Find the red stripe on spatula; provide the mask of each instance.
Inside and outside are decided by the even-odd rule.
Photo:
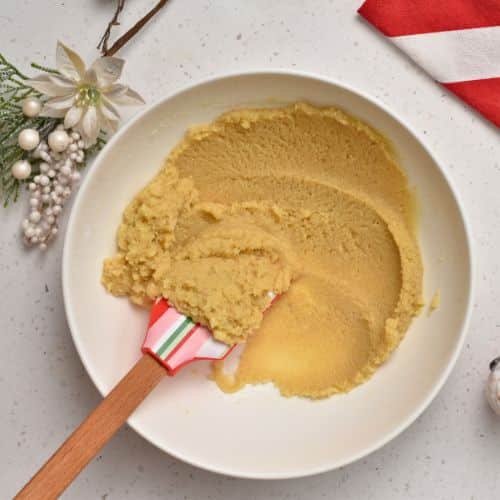
[[[169,307],[168,301],[165,298],[164,300],[158,299],[154,305],[153,306],[150,312],[150,316],[149,320],[148,327],[149,328],[162,316]]]

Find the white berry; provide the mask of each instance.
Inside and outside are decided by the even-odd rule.
[[[24,115],[28,117],[34,117],[38,116],[42,108],[42,103],[38,98],[34,97],[27,97],[22,104],[22,110]]]
[[[71,167],[66,164],[60,169],[61,174],[66,175],[64,176],[69,176],[71,173]]]
[[[66,131],[57,129],[49,134],[48,139],[48,143],[50,147],[54,152],[59,153],[65,151],[69,144],[69,136]]]
[[[31,222],[36,223],[40,221],[41,217],[41,216],[40,212],[36,211],[35,211],[30,214],[29,218]]]
[[[12,169],[12,174],[15,178],[19,180],[23,180],[27,178],[31,175],[31,164],[26,160],[18,160],[13,164]]]
[[[40,137],[38,131],[34,129],[28,128],[23,130],[19,134],[18,139],[18,143],[20,147],[24,150],[29,151],[35,149],[38,145],[40,141]]]

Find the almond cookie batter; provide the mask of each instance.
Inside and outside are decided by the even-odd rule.
[[[283,394],[319,398],[346,391],[366,380],[400,342],[421,305],[423,268],[415,232],[413,202],[405,174],[399,167],[386,140],[369,126],[335,108],[319,108],[300,103],[277,109],[246,109],[226,113],[210,124],[191,129],[166,160],[164,167],[127,207],[118,231],[118,253],[104,262],[102,282],[112,294],[128,296],[133,302],[148,305],[156,296],[164,295],[183,313],[208,326],[217,338],[228,343],[246,342],[237,370],[229,376],[220,363],[214,366],[213,377],[221,389],[230,392],[249,384],[273,382]],[[263,316],[270,290],[282,295]]]

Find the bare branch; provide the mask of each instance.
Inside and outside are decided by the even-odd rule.
[[[124,9],[125,0],[118,0],[117,8],[114,16],[110,23],[109,23],[106,31],[98,46],[101,50],[102,56],[112,56],[119,50],[134,36],[167,4],[168,0],[161,0],[142,18],[124,34],[115,41],[111,47],[107,46],[111,30],[113,26],[119,24],[118,19],[119,14]]]
[[[104,34],[103,35],[97,47],[97,48],[101,50],[102,55],[105,55],[108,50],[108,43],[113,26],[116,26],[120,24],[118,20],[120,14],[124,8],[126,0],[117,0],[117,5],[116,10],[113,17],[109,23]]]

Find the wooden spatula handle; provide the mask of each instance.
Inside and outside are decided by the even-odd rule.
[[[165,375],[166,371],[154,358],[148,355],[144,355],[99,405],[68,438],[54,454],[17,495],[15,499],[34,499],[38,500],[53,499],[58,497],[102,447],[115,433],[119,429],[129,416]]]

